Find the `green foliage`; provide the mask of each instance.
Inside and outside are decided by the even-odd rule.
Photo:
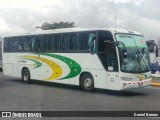
[[[76,27],[74,24],[76,23],[72,22],[66,22],[60,21],[62,22],[54,22],[50,23],[46,22],[44,23],[39,27],[39,26],[35,28],[39,28],[40,28],[44,30],[57,29],[63,28],[67,28]]]

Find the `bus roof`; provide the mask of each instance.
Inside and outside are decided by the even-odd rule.
[[[7,37],[22,36],[38,35],[49,34],[53,34],[64,33],[79,32],[95,31],[100,30],[109,31],[113,34],[118,33],[124,33],[133,34],[142,35],[142,33],[127,29],[113,28],[83,28],[73,27],[75,28],[70,28],[56,29],[48,30],[44,30],[37,32],[28,33],[22,34],[10,35],[4,36]]]

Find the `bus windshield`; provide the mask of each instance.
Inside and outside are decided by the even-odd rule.
[[[125,47],[121,45],[118,46],[119,50],[120,60],[121,64],[121,70],[122,72],[133,73],[138,73],[149,72],[150,70],[150,60],[149,55],[148,48],[143,36],[136,35],[124,34],[116,34],[116,37],[117,41],[120,41],[124,43]],[[124,49],[126,50],[126,57],[123,56],[123,53]]]

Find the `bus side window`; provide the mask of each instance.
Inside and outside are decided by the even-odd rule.
[[[35,52],[40,52],[41,51],[42,52],[46,50],[47,48],[47,37],[45,36],[36,36],[34,42],[34,47],[33,47]]]
[[[35,36],[33,46],[33,50],[34,52],[38,52],[40,49],[40,40],[36,37]]]
[[[19,51],[23,51],[24,49],[24,42],[22,37],[19,38],[19,43],[18,47]]]
[[[62,45],[62,50],[64,51],[68,51],[69,49],[69,47],[70,35],[68,34],[64,35],[63,34]]]
[[[70,37],[70,48],[69,46],[70,50],[75,51],[77,51],[77,41],[78,39],[76,34],[72,34]]]
[[[61,51],[61,35],[56,35],[55,40],[55,47],[57,52]]]
[[[26,36],[28,37],[24,37],[23,45],[24,47],[24,51],[29,52],[33,51],[32,50],[33,38],[33,36]]]
[[[77,50],[77,35],[75,34],[65,34],[67,35],[63,35],[62,46],[62,50],[70,52],[73,52]]]
[[[53,51],[51,50],[55,51],[55,36],[53,35],[49,35],[48,38],[48,47],[47,51]]]
[[[80,33],[79,38],[79,51],[88,51],[89,53],[88,41],[89,37],[88,33]]]
[[[5,38],[4,41],[4,49],[3,47],[4,51],[5,52],[11,51],[10,50],[10,42],[11,42],[9,38]]]
[[[49,35],[48,38],[48,46],[47,50],[55,52],[59,52],[61,49],[61,36],[59,35]]]
[[[84,52],[90,52],[90,49],[88,43],[90,39],[90,35],[93,34],[95,35],[93,38],[95,41],[92,42],[95,42],[96,45],[96,39],[97,39],[96,34],[95,32],[90,32],[88,33],[80,33],[79,36],[79,43],[78,48],[79,46],[79,51]]]
[[[12,37],[11,43],[12,41],[11,47],[11,51],[14,52],[19,51],[19,37],[14,37],[13,39]]]

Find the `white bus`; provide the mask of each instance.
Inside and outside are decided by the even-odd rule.
[[[150,61],[148,49],[147,45],[142,34],[141,33],[125,29],[109,28],[111,29],[100,29],[71,28],[67,29],[47,30],[40,33],[36,33],[20,35],[10,36],[4,37],[3,46],[3,71],[5,75],[17,77],[22,78],[23,82],[30,83],[31,79],[54,82],[59,83],[75,85],[79,85],[84,91],[92,91],[96,88],[99,88],[113,90],[123,90],[127,89],[145,87],[150,85],[151,81]]]

